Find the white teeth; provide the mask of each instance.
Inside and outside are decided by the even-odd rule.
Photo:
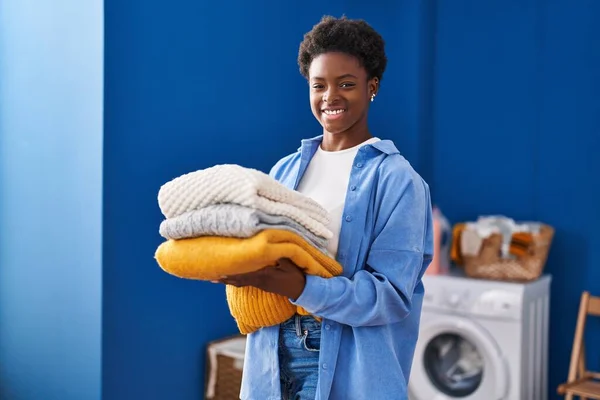
[[[324,110],[324,113],[328,115],[334,115],[339,114],[346,111],[343,109],[339,110]]]

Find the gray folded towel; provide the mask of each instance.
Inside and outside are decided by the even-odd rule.
[[[265,229],[277,229],[290,231],[304,238],[307,242],[321,250],[326,252],[327,240],[311,232],[306,228],[288,217],[269,214],[259,210],[235,204],[217,204],[184,213],[176,217],[164,219],[159,228],[160,235],[167,239],[182,239],[203,236],[217,236],[246,238],[251,237]]]

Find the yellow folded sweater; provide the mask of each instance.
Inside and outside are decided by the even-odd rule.
[[[177,240],[167,240],[158,247],[155,257],[159,265],[165,272],[181,278],[204,280],[218,280],[221,276],[252,272],[268,266],[275,266],[280,258],[289,258],[307,274],[328,278],[341,274],[342,266],[332,258],[313,247],[300,236],[289,231],[269,229],[261,232],[250,238],[239,238],[211,236]],[[287,320],[297,312],[304,315],[308,314],[305,310],[290,303],[287,298],[252,287],[239,288],[228,285],[226,291],[229,308],[242,334],[250,333],[262,327],[276,325]]]

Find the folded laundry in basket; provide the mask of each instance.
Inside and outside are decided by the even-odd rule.
[[[460,235],[460,244],[463,256],[476,256],[479,254],[483,241],[483,239],[476,231],[468,229],[464,229]]]
[[[328,213],[320,204],[308,197],[288,188],[268,175],[260,171],[231,164],[224,164],[182,175],[162,185],[158,194],[159,207],[165,217],[172,218],[187,212],[200,209],[215,204],[232,203],[260,210],[268,214],[286,216],[301,224],[317,235],[323,236],[327,239],[332,237],[332,232],[325,228],[330,222]]]
[[[219,204],[206,207],[199,210],[190,211],[175,217],[164,220],[160,225],[159,232],[165,239],[182,239],[203,236],[218,236],[248,238],[265,229],[273,229],[286,230],[298,234],[311,244],[322,251],[326,251],[327,240],[308,231],[305,227],[288,217],[268,214],[262,211],[235,204]]]
[[[459,265],[463,265],[463,258],[461,246],[462,241],[461,237],[463,232],[465,231],[466,223],[456,223],[452,230],[452,239],[450,253],[451,260],[455,263]]]
[[[521,257],[526,255],[530,247],[534,241],[532,233],[526,232],[517,232],[512,234],[510,243],[509,252],[517,257]]]
[[[164,241],[156,250],[155,257],[161,268],[166,272],[181,278],[205,280],[218,280],[221,276],[239,274],[256,271],[262,268],[276,265],[279,259],[288,258],[302,268],[306,274],[316,275],[327,278],[341,274],[342,266],[336,261],[311,245],[298,235],[288,231],[267,229],[250,238],[238,238],[214,236],[205,236],[196,238]],[[276,325],[287,320],[297,312],[304,315],[309,314],[300,307],[293,306],[287,298],[252,287],[243,287],[239,288],[228,285],[226,290],[228,305],[241,333],[246,334],[265,326]]]
[[[483,257],[482,252],[485,243],[490,244],[489,237],[499,237],[499,239],[493,239],[499,241],[500,257],[504,259],[512,259],[527,255],[531,247],[534,243],[534,234],[539,234],[541,227],[540,222],[516,222],[512,219],[501,216],[482,216],[473,222],[455,224],[453,231],[453,239],[451,249],[451,258],[457,264],[462,265],[464,261],[463,257]],[[488,249],[487,258],[498,256],[494,247]]]

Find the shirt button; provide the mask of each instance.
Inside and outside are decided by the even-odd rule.
[[[361,163],[357,163],[356,166],[358,168],[362,168],[363,166],[363,164]]]
[[[358,188],[354,185],[352,185],[350,189],[352,190],[350,191],[354,191]]]
[[[322,366],[323,369],[327,369],[327,365],[325,362]]]
[[[330,330],[331,326],[328,324],[326,324],[325,327],[326,330]]]
[[[345,217],[345,220],[348,222],[352,221],[352,217],[349,215]]]

